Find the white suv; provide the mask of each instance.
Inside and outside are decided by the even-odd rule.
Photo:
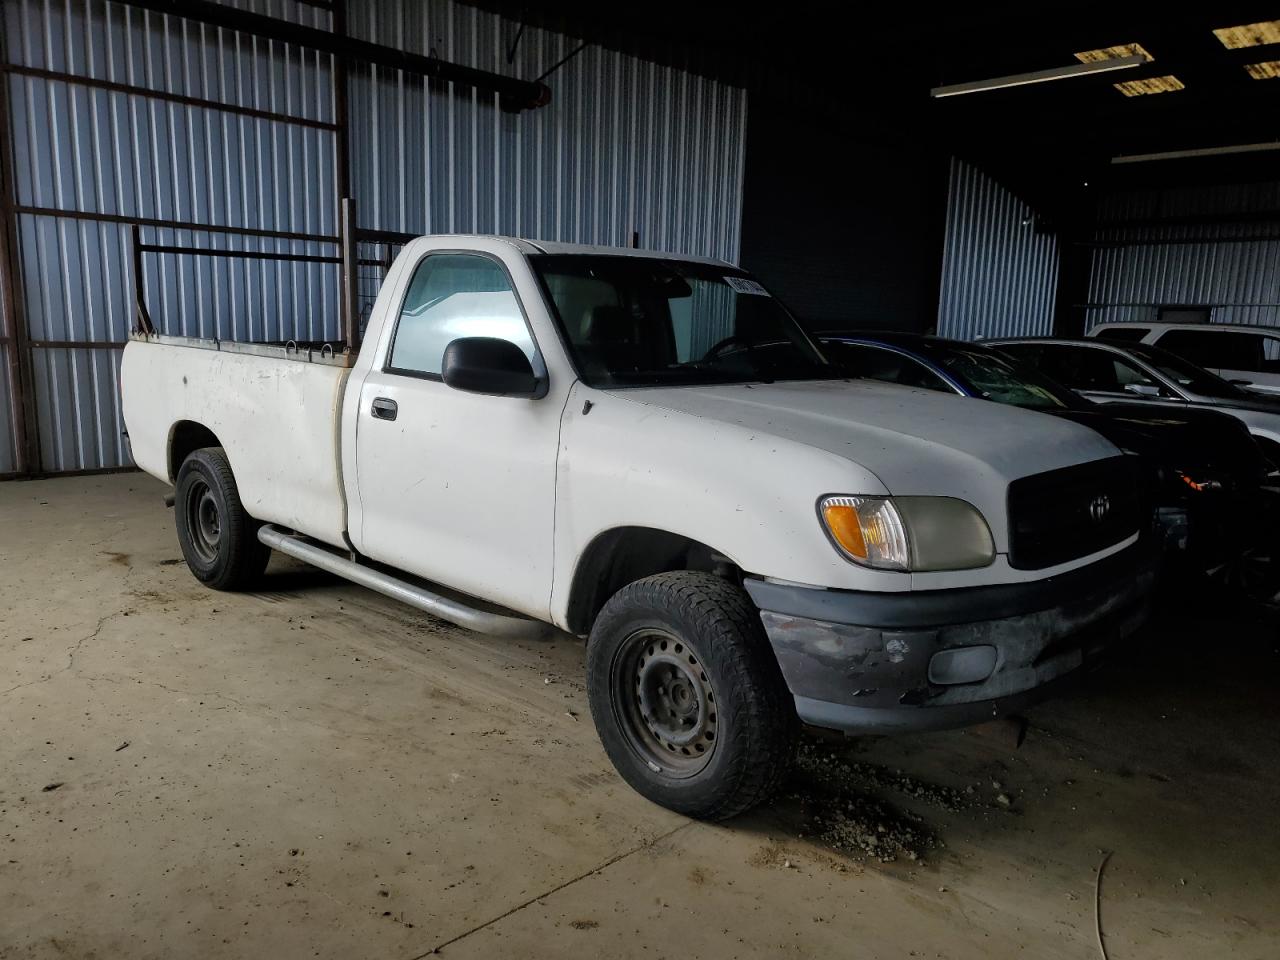
[[[1280,330],[1247,325],[1122,322],[1099,324],[1089,331],[1088,336],[1115,342],[1156,345],[1237,384],[1262,393],[1280,394]]]

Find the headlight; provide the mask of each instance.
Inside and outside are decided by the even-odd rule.
[[[941,497],[904,497],[828,496],[819,501],[819,514],[832,541],[846,558],[862,565],[884,569],[921,572],[966,569],[989,565],[995,558],[994,542],[984,518],[974,506],[960,499]]]

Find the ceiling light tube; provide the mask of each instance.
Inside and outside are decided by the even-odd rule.
[[[1081,63],[1038,71],[989,79],[935,87],[930,90],[931,97],[938,98],[1027,85],[1136,67],[1148,63],[1148,57],[1135,55],[1087,63]]]
[[[1261,143],[1179,150],[1153,153],[1126,155],[1118,155],[1111,158],[1111,164],[1121,164],[1163,160],[1236,154],[1280,150],[1280,142],[1266,142]]]

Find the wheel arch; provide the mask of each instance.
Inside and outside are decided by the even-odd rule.
[[[669,531],[645,526],[621,526],[602,531],[591,540],[580,554],[575,565],[566,610],[566,622],[571,632],[583,635],[589,632],[597,614],[612,595],[628,584],[655,574],[681,570],[693,570],[713,573],[733,582],[741,584],[742,570],[733,560],[715,548],[699,540]]]
[[[210,428],[196,421],[188,420],[181,420],[174,423],[169,432],[167,459],[168,479],[176,484],[178,472],[182,464],[191,453],[203,447],[223,447],[222,442]]]

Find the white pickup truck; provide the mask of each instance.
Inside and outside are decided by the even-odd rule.
[[[1141,622],[1154,575],[1139,535],[1144,519],[1131,459],[1086,427],[1028,411],[847,377],[833,367],[783,307],[742,270],[718,261],[492,237],[449,236],[414,239],[390,268],[355,356],[135,333],[122,358],[124,413],[134,458],[144,470],[175,485],[177,535],[192,573],[214,589],[246,587],[264,571],[270,549],[281,550],[470,628],[513,636],[555,627],[586,638],[590,706],[603,744],[621,775],[641,793],[677,811],[710,819],[730,816],[765,798],[789,766],[799,722],[853,733],[940,728],[990,719],[1039,697]]]

